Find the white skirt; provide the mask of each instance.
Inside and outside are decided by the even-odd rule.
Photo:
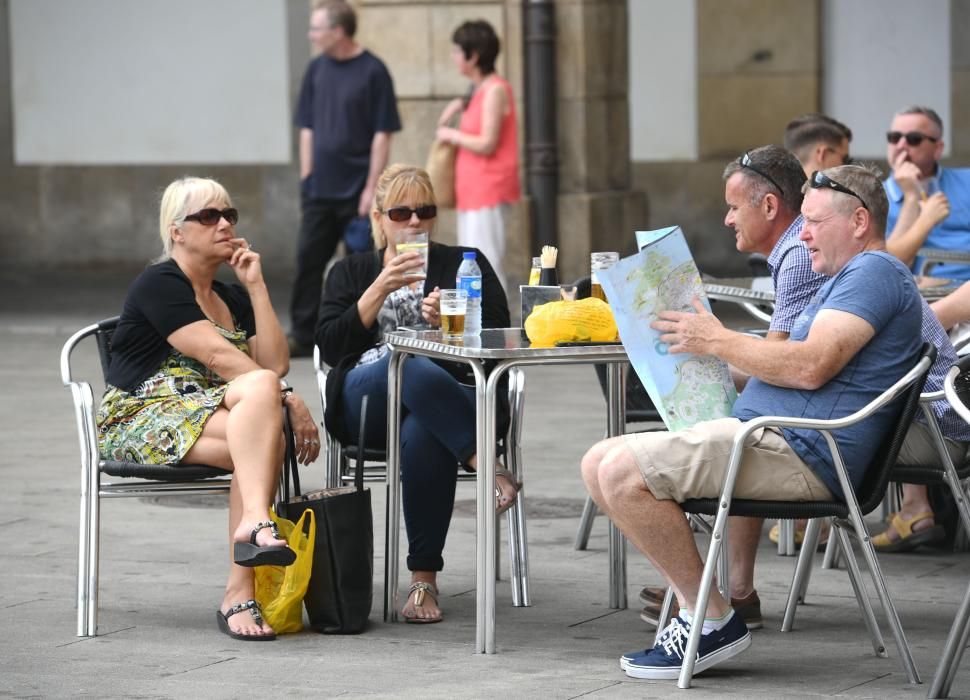
[[[502,204],[496,206],[483,208],[471,211],[457,211],[457,235],[458,245],[478,248],[483,254],[491,265],[503,287],[507,290],[506,280],[503,268],[503,263],[506,246],[505,231],[510,205]]]

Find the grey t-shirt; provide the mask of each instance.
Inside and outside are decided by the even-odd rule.
[[[863,319],[875,329],[875,336],[825,385],[814,391],[780,387],[752,378],[734,406],[733,415],[744,422],[765,415],[799,416],[822,419],[840,418],[859,410],[903,376],[917,361],[922,344],[920,297],[910,271],[893,257],[883,252],[865,252],[856,256],[837,274],[824,284],[795,322],[788,342],[801,342],[807,337],[816,315],[823,309],[833,309],[850,313]],[[894,420],[898,406],[891,404],[860,423],[834,433],[855,489],[860,486],[866,469]],[[822,435],[813,430],[783,429],[785,439],[802,460],[807,463],[839,499],[842,495],[832,457]]]

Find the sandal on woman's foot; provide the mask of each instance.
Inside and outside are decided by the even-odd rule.
[[[435,586],[426,582],[416,582],[411,585],[408,595],[408,601],[401,613],[406,623],[427,624],[441,622],[443,618],[439,608],[437,617],[419,617],[414,614],[415,608],[422,607],[427,596],[432,600],[437,607],[437,600],[438,592]],[[410,615],[407,611],[410,604],[411,610]]]
[[[258,522],[252,531],[248,542],[234,542],[234,562],[239,566],[252,567],[265,565],[290,566],[296,560],[296,553],[286,545],[260,546],[256,544],[257,533],[264,528],[270,528],[275,539],[279,540],[280,536],[276,524],[271,521]]]
[[[503,467],[496,467],[495,471],[496,479],[500,478],[504,479],[511,488],[504,491],[496,482],[495,492],[496,500],[496,514],[502,514],[514,505],[518,498],[519,491],[522,487],[522,481],[516,481],[514,475],[507,469]]]
[[[245,603],[238,603],[234,605],[225,614],[221,610],[217,610],[217,621],[220,631],[234,639],[245,641],[270,641],[275,640],[277,635],[273,632],[267,634],[251,635],[241,634],[232,630],[227,622],[229,618],[238,613],[249,610],[256,624],[261,627],[264,623],[259,604],[254,600],[250,599]]]
[[[922,545],[928,545],[942,540],[945,536],[945,530],[941,525],[935,524],[914,531],[913,526],[918,522],[926,520],[933,521],[933,512],[925,511],[909,519],[905,519],[898,513],[893,514],[888,528],[882,533],[872,538],[872,543],[875,549],[880,552],[899,552],[910,551]],[[894,530],[897,536],[894,540],[889,534],[890,530]]]

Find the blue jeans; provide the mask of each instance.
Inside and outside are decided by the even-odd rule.
[[[425,357],[411,357],[405,361],[401,397],[401,472],[404,518],[409,542],[408,569],[412,571],[440,571],[443,567],[442,553],[453,510],[458,465],[466,462],[476,451],[474,388],[461,384],[444,369]],[[360,421],[360,403],[364,394],[369,396],[366,424],[366,447],[386,448],[388,355],[378,362],[354,368],[345,377],[341,400],[344,425],[349,435],[357,435]]]

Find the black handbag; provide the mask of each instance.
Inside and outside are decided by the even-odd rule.
[[[293,438],[289,430],[285,464],[288,473],[283,481],[283,499],[276,509],[290,520],[297,521],[306,508],[313,510],[317,529],[310,580],[304,600],[310,627],[318,632],[328,634],[357,634],[366,628],[373,601],[373,525],[370,490],[363,487],[363,439],[359,444],[353,486],[324,489],[301,495]],[[367,396],[362,401],[361,432],[363,436]],[[290,478],[293,484],[293,496],[288,494]]]

